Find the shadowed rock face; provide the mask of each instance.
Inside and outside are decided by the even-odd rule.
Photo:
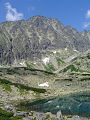
[[[48,18],[41,16],[35,16],[27,20],[25,20],[14,22],[9,22],[1,23],[0,26],[0,64],[11,64],[15,61],[14,60],[26,59],[24,60],[32,60],[36,57],[41,58],[42,54],[43,54],[43,50],[53,50],[57,49],[68,48],[71,50],[75,49],[81,52],[86,51],[90,49],[90,31],[86,31],[81,33],[69,26],[63,27],[65,26],[56,19]]]

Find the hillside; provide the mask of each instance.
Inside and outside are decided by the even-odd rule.
[[[56,110],[57,114],[54,116],[56,120],[57,115],[59,114],[61,115],[61,111],[59,110],[64,110],[70,115],[76,114],[78,110],[84,109],[85,104],[90,104],[89,98],[90,88],[90,31],[79,32],[75,29],[69,26],[65,26],[60,22],[56,19],[52,18],[48,18],[41,16],[35,16],[27,20],[23,20],[15,22],[8,22],[0,23],[0,92],[1,90],[0,99],[0,114],[1,119],[9,120],[21,120],[26,116],[24,115],[19,116],[18,114],[25,114],[22,112],[29,111],[29,115],[25,115],[28,116],[23,120],[30,120],[28,119],[35,120],[35,115],[41,115],[40,111],[41,112],[45,111],[54,113]],[[53,120],[48,118],[47,114],[41,113],[47,118],[44,120]],[[71,115],[72,119],[63,118],[62,120],[72,120],[75,118]],[[52,103],[49,101],[52,99]],[[63,104],[62,107],[61,100]],[[88,112],[89,118],[90,116]],[[59,113],[57,111],[60,111]],[[57,119],[60,120],[62,119]],[[52,114],[51,115],[52,118]]]
[[[37,58],[42,59],[43,56],[47,55],[46,49],[47,50],[51,51],[52,50],[54,51],[63,50],[63,53],[60,53],[63,55],[64,52],[69,51],[67,52],[72,54],[73,54],[73,52],[82,52],[86,51],[90,49],[90,32],[88,31],[79,32],[75,29],[70,26],[64,26],[61,22],[56,19],[52,18],[48,18],[41,16],[35,16],[27,20],[23,20],[15,22],[8,22],[0,23],[0,63],[6,65],[11,65],[16,63],[18,66],[18,62],[19,64],[21,60],[29,61],[30,60],[36,60]]]

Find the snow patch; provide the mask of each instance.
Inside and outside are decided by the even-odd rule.
[[[52,103],[52,101],[48,101],[47,103]]]
[[[66,51],[69,49],[65,48]]]
[[[49,64],[50,58],[46,57],[47,58],[42,59],[43,63],[46,65],[48,62]]]
[[[56,51],[53,51],[54,54],[56,54]]]
[[[59,108],[59,106],[56,106],[56,108]]]
[[[78,52],[75,48],[73,51]]]
[[[49,87],[49,86],[48,82],[44,82],[46,83],[38,84],[38,86],[43,87]]]
[[[35,65],[36,65],[36,62],[32,63]]]
[[[22,66],[25,66],[26,65],[24,60],[23,62],[18,63]]]

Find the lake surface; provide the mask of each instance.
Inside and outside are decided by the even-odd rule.
[[[73,115],[77,115],[90,117],[90,93],[88,92],[83,92],[85,93],[81,93],[69,95],[62,97],[59,96],[55,98],[49,99],[45,99],[32,102],[33,103],[28,102],[24,102],[20,104],[20,106],[23,110],[24,107],[24,109],[36,111],[41,112],[51,112],[55,114],[59,111],[61,110],[63,114]]]

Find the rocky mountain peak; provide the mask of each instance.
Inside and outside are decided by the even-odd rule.
[[[47,18],[43,16],[34,16],[27,20],[23,20],[14,22],[5,22],[0,24],[0,63],[3,64],[13,63],[14,60],[23,60],[21,59],[28,60],[32,60],[33,58],[37,58],[41,59],[41,57],[45,54],[47,54],[45,51],[50,50],[60,50],[68,48],[71,52],[71,50],[76,50],[79,52],[81,52],[86,51],[90,49],[90,31],[87,31],[87,34],[83,34],[70,26],[66,26],[66,27],[59,21],[57,19],[51,18]],[[12,42],[11,40],[12,38]],[[44,53],[43,52],[44,50]]]

